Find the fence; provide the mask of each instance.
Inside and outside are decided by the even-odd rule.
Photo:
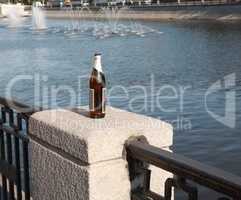
[[[132,200],[145,200],[149,199],[158,200],[171,200],[173,194],[173,188],[179,188],[188,194],[189,200],[198,200],[198,188],[187,182],[190,181],[201,185],[218,192],[226,196],[220,199],[224,200],[228,200],[227,196],[233,199],[234,200],[241,200],[241,178],[213,167],[208,166],[201,163],[176,154],[165,151],[150,145],[141,143],[137,141],[130,143],[127,147],[129,166],[130,173],[131,179],[133,179],[141,174],[145,177],[144,180],[143,186],[135,190],[132,195]],[[165,194],[163,197],[155,193],[150,191],[150,185],[151,171],[148,170],[148,164],[154,165],[159,168],[163,169],[172,173],[175,175],[174,178],[167,178],[165,185]]]
[[[22,200],[22,199],[29,200],[30,198],[29,170],[28,149],[28,142],[29,142],[27,134],[28,126],[28,119],[31,113],[30,108],[24,105],[17,102],[7,100],[0,97],[0,108],[1,112],[0,119],[0,168],[1,180],[0,195],[1,199],[6,200],[15,200],[13,199]],[[22,111],[27,109],[27,113]]]
[[[194,183],[207,187],[224,195],[222,200],[226,199],[241,200],[241,178],[215,168],[205,165],[201,163],[162,149],[150,145],[146,143],[144,144],[137,140],[127,143],[126,147],[129,170],[130,181],[134,180],[138,177],[144,177],[142,182],[137,188],[133,189],[131,196],[132,200],[171,200],[173,197],[173,188],[179,188],[188,194],[189,200],[198,200],[198,188],[191,183]],[[7,200],[30,200],[30,187],[29,164],[29,153],[28,146],[29,142],[28,133],[28,124],[29,118],[35,111],[27,106],[16,102],[10,101],[0,98],[0,108],[1,112],[0,117],[0,173],[1,179],[0,190],[0,199]],[[167,178],[164,186],[165,190],[164,197],[151,191],[150,186],[151,172],[148,165],[153,165],[166,171],[174,174],[174,178]],[[60,187],[65,187],[69,189],[67,184]],[[42,156],[36,159],[43,160]],[[80,193],[74,196],[85,195]],[[39,184],[34,187],[41,188]],[[53,188],[56,184],[53,181]],[[85,166],[81,166],[82,171]],[[40,173],[38,170],[34,173]],[[71,170],[69,173],[74,174]],[[69,191],[74,193],[77,191]],[[63,176],[58,176],[59,179]],[[94,179],[98,178],[95,175]],[[84,119],[87,121],[91,119]]]

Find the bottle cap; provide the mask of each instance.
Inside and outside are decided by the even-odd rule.
[[[93,60],[93,67],[97,70],[101,72],[104,72],[102,71],[101,58],[101,54],[97,53],[99,54],[96,53]]]
[[[95,56],[101,56],[101,53],[95,53],[94,57]]]

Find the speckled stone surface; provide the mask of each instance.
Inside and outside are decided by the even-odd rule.
[[[88,184],[89,180],[88,173],[88,169],[85,167],[79,166],[76,164],[63,158],[54,152],[50,151],[32,140],[29,147],[30,157],[31,197],[35,200],[89,200]]]
[[[130,138],[137,136],[145,136],[149,143],[156,146],[168,149],[172,144],[173,131],[170,125],[157,119],[152,118],[109,107],[108,106],[106,118],[102,119],[92,119],[88,117],[88,112],[82,109],[75,110],[75,112],[66,110],[51,110],[39,112],[31,116],[29,123],[30,147],[29,145],[30,159],[30,169],[31,191],[33,200],[130,200],[131,184],[129,180],[129,176],[127,162],[124,157],[124,144]],[[152,173],[151,188],[154,192],[162,193],[165,179],[173,175],[151,166]],[[135,184],[141,184],[141,180],[136,180]]]
[[[30,134],[44,142],[58,148],[76,158],[88,163],[93,163],[122,157],[123,145],[128,138],[141,135],[145,136],[150,144],[159,147],[168,147],[172,145],[173,135],[173,130],[170,125],[160,120],[129,112],[110,107],[108,107],[106,117],[102,119],[92,119],[88,117],[85,110],[79,110],[80,114],[65,110],[51,110],[35,113],[30,119],[29,126]]]
[[[31,194],[33,200],[106,200],[126,200],[130,199],[130,184],[127,166],[127,162],[121,159],[108,161],[86,166],[81,166],[44,147],[31,140],[29,149],[30,153],[30,160]]]

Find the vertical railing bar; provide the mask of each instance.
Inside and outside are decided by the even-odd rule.
[[[5,160],[6,159],[5,144],[5,140],[4,133],[2,129],[0,129],[0,133],[1,147],[1,160]],[[2,176],[2,194],[3,200],[8,199],[7,186],[7,182],[6,175],[5,177],[3,173]],[[4,108],[2,106],[1,111],[1,118],[2,118],[0,123],[2,124],[6,122],[6,113]]]
[[[7,134],[7,151],[8,161],[11,166],[13,164],[12,145],[12,138],[11,134]],[[9,181],[9,198],[10,200],[14,200],[14,183],[13,181]],[[9,118],[9,125],[12,127],[14,127],[14,114],[12,110],[10,110],[12,109],[8,110]]]
[[[6,115],[5,108],[3,107],[1,108],[2,122],[5,123],[6,123]]]
[[[23,140],[22,142],[23,152],[22,150],[23,156],[23,160],[24,176],[24,188],[25,196],[25,200],[30,200],[30,182],[29,169],[29,165],[28,148],[28,141]],[[26,117],[25,121],[26,127],[25,126],[26,130],[26,134],[28,134],[28,120]]]
[[[9,112],[9,125],[12,127],[14,127],[14,114],[13,110],[10,109]]]
[[[150,191],[151,176],[151,170],[147,169],[143,169],[145,170],[144,180],[145,184],[145,189],[144,187],[145,192]]]
[[[17,200],[22,200],[21,183],[21,172],[20,161],[19,146],[19,138],[15,137],[14,136],[15,140],[15,155],[16,169],[17,171],[16,175],[16,179],[17,195]]]
[[[19,138],[15,137],[14,136],[15,140],[15,158],[17,174],[16,180],[17,194],[17,200],[22,200],[22,193],[21,176],[21,172],[20,155],[20,151],[19,153],[20,147],[19,142]],[[17,116],[17,127],[19,131],[22,130],[22,122],[21,117],[18,113]]]
[[[30,200],[30,190],[29,175],[29,166],[28,151],[28,142],[26,141],[21,142],[23,143],[23,160],[24,176],[24,182],[25,200]]]
[[[23,129],[22,122],[22,118],[21,114],[18,113],[17,116],[17,126],[19,130],[22,130]]]

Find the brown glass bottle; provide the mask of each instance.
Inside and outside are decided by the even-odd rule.
[[[101,60],[101,54],[95,54],[94,58],[93,67],[91,75],[89,82],[90,94],[89,104],[90,110],[90,117],[93,118],[101,118],[105,117],[106,101],[106,85],[105,76],[102,69]]]

